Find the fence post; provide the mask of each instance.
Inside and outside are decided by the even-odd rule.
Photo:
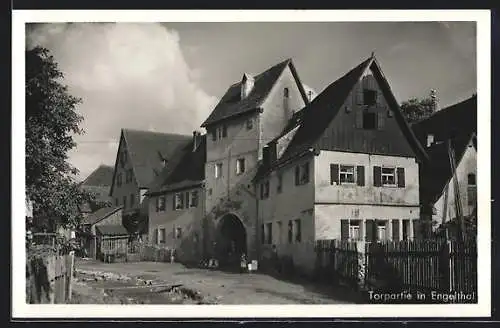
[[[71,251],[69,257],[70,255],[70,259],[69,274],[68,285],[67,300],[71,300],[72,296],[72,285],[74,270],[74,251]]]
[[[362,290],[365,288],[366,282],[366,277],[367,261],[366,242],[364,241],[355,241],[356,249],[358,259],[357,260],[359,271],[358,269],[358,274],[357,278],[358,284],[359,289]]]

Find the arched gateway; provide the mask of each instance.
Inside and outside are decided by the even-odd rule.
[[[219,220],[217,231],[217,253],[220,265],[223,266],[228,266],[239,265],[242,253],[247,254],[247,236],[245,227],[240,219],[235,214],[226,214]]]

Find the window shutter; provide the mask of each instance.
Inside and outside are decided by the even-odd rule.
[[[377,238],[373,238],[375,237],[375,227],[374,220],[366,220],[366,236],[365,234],[366,241],[368,241],[370,242],[375,240]]]
[[[331,185],[337,184],[338,186],[339,182],[339,165],[337,164],[330,164],[330,172],[331,178],[330,176]]]
[[[348,220],[341,220],[341,240],[348,240],[349,238],[349,224]]]
[[[295,185],[299,185],[300,181],[300,168],[301,167],[297,166],[295,168]]]
[[[363,128],[363,111],[361,109],[357,109],[359,110],[356,110],[356,128],[361,129]]]
[[[377,117],[377,129],[379,130],[383,130],[385,126],[385,117],[384,112],[378,112],[376,113]]]
[[[373,182],[375,187],[379,187],[382,185],[381,176],[381,167],[379,166],[374,166],[373,169]]]
[[[398,187],[404,188],[405,186],[405,172],[404,168],[398,167],[397,170],[397,183]]]
[[[365,177],[364,166],[357,166],[357,185],[360,186],[364,186],[365,184]]]
[[[400,240],[399,231],[399,220],[392,220],[392,238],[394,241],[398,241]]]

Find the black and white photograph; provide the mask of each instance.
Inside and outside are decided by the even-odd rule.
[[[14,77],[13,127],[15,143],[14,175],[24,182],[13,189],[17,197],[13,222],[14,302],[24,317],[141,317],[156,309],[152,316],[223,317],[324,316],[476,316],[490,312],[490,124],[489,33],[489,11],[414,13],[410,10],[384,14],[364,10],[359,16],[332,11],[314,14],[239,11],[233,22],[229,13],[159,12],[148,18],[98,13],[14,14]],[[58,305],[76,306],[63,311]],[[394,312],[394,303],[405,307]]]

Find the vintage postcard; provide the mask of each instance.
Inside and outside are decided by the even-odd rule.
[[[250,318],[473,317],[490,316],[490,14],[488,10],[452,11],[184,11],[13,11],[13,179],[13,313],[13,318]]]

